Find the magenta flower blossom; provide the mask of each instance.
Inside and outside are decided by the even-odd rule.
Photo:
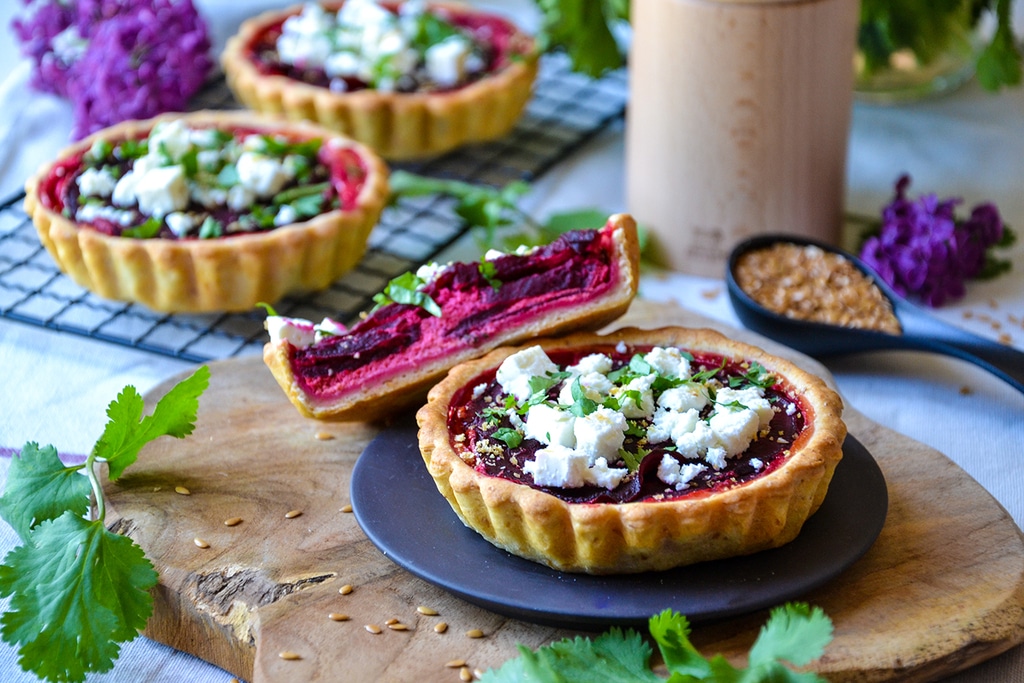
[[[66,97],[73,102],[75,116],[73,137],[77,139],[106,126],[125,120],[147,118],[163,112],[184,110],[189,100],[200,88],[213,65],[207,28],[190,0],[34,0],[23,17],[15,18],[11,25],[22,44],[22,52],[35,63],[33,85],[41,90]]]
[[[864,242],[861,252],[861,259],[878,273],[879,277],[901,296],[915,298],[934,308],[964,296],[966,281],[981,276],[989,262],[988,252],[991,247],[1001,245],[1009,234],[996,207],[989,203],[975,206],[967,220],[958,220],[954,212],[961,199],[940,200],[933,194],[926,194],[914,201],[905,196],[911,180],[905,174],[896,183],[894,200],[883,209],[879,230]]]

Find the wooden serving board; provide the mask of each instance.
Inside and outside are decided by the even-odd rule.
[[[146,447],[137,462],[117,484],[107,484],[113,527],[137,540],[160,572],[154,615],[144,633],[149,637],[207,660],[252,683],[351,681],[459,681],[459,672],[445,663],[463,659],[471,669],[487,670],[518,654],[516,644],[537,647],[576,633],[508,619],[470,604],[400,569],[367,540],[347,506],[351,469],[366,444],[387,425],[321,423],[298,415],[258,357],[212,363],[211,385],[201,400],[196,432],[185,440],[161,439]],[[800,598],[822,607],[835,623],[835,638],[814,668],[833,681],[935,680],[1000,653],[1024,639],[1024,536],[1004,509],[976,482],[939,452],[874,423],[849,407],[846,414],[849,430],[877,459],[889,486],[889,514],[881,536],[865,557],[824,587]],[[721,652],[740,663],[767,615],[763,612],[695,628],[693,641],[706,654]],[[637,302],[621,323],[649,327],[671,324],[722,327],[676,307]],[[749,333],[725,329],[729,334],[755,342],[827,377],[820,364]],[[417,525],[417,510],[404,508],[401,490],[395,490],[394,513]],[[149,394],[150,406],[174,384],[171,380]],[[409,630],[389,630],[387,620],[396,619]],[[418,613],[421,604],[439,612],[435,617]],[[349,621],[331,621],[330,613],[348,614]],[[384,632],[374,635],[363,627],[377,624]],[[481,639],[466,636],[471,629],[484,631]],[[449,628],[439,635],[434,628],[442,620]],[[236,516],[243,521],[233,527],[223,523]]]

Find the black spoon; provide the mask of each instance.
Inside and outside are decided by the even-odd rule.
[[[861,260],[841,249],[805,237],[782,235],[762,235],[742,241],[731,252],[726,271],[726,283],[731,302],[738,317],[748,328],[806,354],[817,357],[884,349],[914,349],[944,354],[970,362],[988,371],[1024,394],[1024,352],[968,332],[942,321],[896,294]],[[746,252],[766,248],[778,243],[812,245],[845,258],[872,280],[877,287],[891,302],[893,311],[903,328],[903,334],[892,334],[831,324],[794,319],[772,311],[758,303],[739,286],[734,274],[739,257]]]

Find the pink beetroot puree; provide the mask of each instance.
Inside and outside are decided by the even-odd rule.
[[[531,44],[514,24],[498,16],[479,12],[465,11],[455,7],[432,7],[428,5],[429,10],[441,18],[470,33],[474,41],[487,46],[489,52],[485,73],[493,73],[501,70],[523,53],[524,45]],[[246,53],[259,72],[265,75],[280,75],[321,87],[329,87],[330,79],[322,68],[301,69],[281,62],[277,56],[276,45],[286,17],[268,25],[255,35],[247,46]],[[365,89],[368,85],[354,78],[345,78],[348,91]],[[381,1],[381,6],[396,14],[400,3]],[[335,11],[341,3],[325,4],[325,9]]]
[[[608,490],[602,487],[559,488],[535,486],[523,467],[544,444],[528,437],[518,446],[510,448],[494,437],[489,442],[503,446],[500,450],[484,449],[483,453],[476,452],[475,444],[502,428],[513,428],[507,415],[501,421],[486,420],[484,410],[504,405],[504,394],[495,380],[496,368],[473,379],[453,396],[447,423],[453,449],[479,472],[532,486],[571,503],[620,503],[702,497],[746,483],[778,469],[790,451],[810,431],[805,429],[809,419],[799,398],[790,388],[778,383],[765,391],[765,396],[777,410],[765,435],[758,437],[743,454],[729,459],[720,471],[710,467],[691,481],[688,488],[678,491],[662,482],[656,474],[663,455],[673,452],[673,443],[643,443],[642,448],[651,451],[641,460],[639,468],[614,489]],[[588,354],[601,353],[611,358],[615,369],[628,365],[632,355],[650,352],[651,346],[634,346],[619,351],[613,344],[582,349],[547,351],[548,355],[559,368],[574,364]],[[694,358],[690,366],[697,372],[722,367],[716,375],[728,387],[730,377],[741,376],[750,368],[744,363],[713,354],[691,353]],[[622,448],[636,454],[641,446],[637,436],[628,432]],[[750,462],[756,457],[763,465],[756,469]],[[488,388],[479,394],[473,390],[485,383]],[[556,400],[558,387],[551,389],[550,398]],[[693,462],[676,455],[682,463]]]
[[[494,265],[493,279],[501,283],[496,288],[481,274],[477,263],[457,263],[447,268],[423,290],[439,304],[443,316],[437,317],[414,305],[388,304],[361,320],[345,335],[329,337],[311,347],[292,349],[291,365],[301,389],[324,402],[386,379],[461,350],[477,346],[511,327],[526,324],[556,309],[564,309],[598,298],[618,283],[620,276],[613,239],[613,228],[607,227],[599,231],[579,231],[563,234],[559,239],[524,256],[506,255],[489,262]]]
[[[317,157],[319,175],[330,181],[330,188],[324,195],[325,212],[333,207],[352,211],[357,205],[359,196],[364,186],[367,173],[365,162],[359,154],[352,148],[325,143],[320,146]],[[84,149],[55,163],[46,177],[41,181],[38,191],[42,205],[53,212],[74,215],[79,206],[79,192],[75,179],[86,169],[83,160],[88,148]],[[226,225],[238,219],[242,213],[224,206],[209,209],[193,201],[186,211],[209,214]],[[228,130],[238,140],[250,135],[270,135],[282,137],[293,143],[306,141],[311,138],[281,132],[238,127]],[[108,235],[117,236],[130,226],[123,226],[99,217],[96,221],[77,223]],[[165,225],[155,237],[166,239],[180,239]],[[132,162],[110,158],[109,165],[119,167],[122,172],[128,169]],[[149,217],[137,212],[137,225]],[[128,138],[108,140],[114,147]],[[249,234],[245,231],[223,235],[227,237]],[[143,140],[148,136],[148,131],[133,139]],[[183,239],[195,239],[194,235]]]

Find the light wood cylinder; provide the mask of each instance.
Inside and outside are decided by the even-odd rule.
[[[721,278],[729,251],[739,241],[754,234],[785,233],[809,236],[838,244],[842,234],[846,158],[852,103],[854,49],[859,5],[857,0],[632,0],[633,36],[630,53],[630,93],[626,135],[626,191],[629,210],[651,233],[650,253],[656,261],[672,270]]]

